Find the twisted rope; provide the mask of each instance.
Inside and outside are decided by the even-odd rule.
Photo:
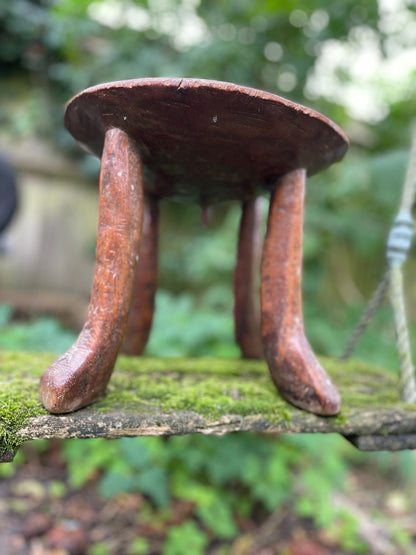
[[[411,347],[409,337],[404,296],[402,268],[410,249],[414,230],[414,224],[412,216],[412,208],[415,201],[416,189],[416,130],[415,130],[399,211],[389,235],[387,243],[387,258],[390,270],[390,299],[393,309],[400,370],[400,386],[402,398],[405,402],[416,402],[416,385],[415,372],[412,360]]]
[[[393,265],[390,269],[390,298],[393,308],[397,347],[400,370],[400,384],[401,396],[404,402],[412,403],[416,402],[416,384],[414,367],[412,361],[411,349],[408,330],[403,291],[403,278],[401,266],[397,265]]]
[[[415,201],[416,191],[416,127],[405,179],[400,207],[389,234],[386,247],[387,268],[378,286],[368,304],[346,347],[341,359],[345,360],[350,357],[359,338],[364,332],[388,291],[393,311],[400,370],[400,386],[402,398],[405,402],[416,402],[416,387],[415,370],[413,366],[404,298],[402,267],[406,259],[411,246],[412,239],[414,232],[414,224],[412,216],[412,208]]]
[[[341,357],[341,360],[346,360],[350,358],[355,348],[358,341],[365,331],[370,322],[377,311],[389,288],[390,280],[390,273],[388,268],[387,268],[379,284],[374,292],[353,332]]]

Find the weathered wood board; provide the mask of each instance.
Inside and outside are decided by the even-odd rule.
[[[19,446],[30,439],[148,436],[163,435],[178,435],[191,433],[218,434],[233,432],[286,433],[339,433],[351,440],[359,448],[365,450],[392,450],[416,448],[416,405],[406,405],[400,401],[396,376],[392,373],[356,361],[342,362],[331,359],[320,359],[341,393],[343,401],[341,413],[333,417],[317,416],[295,408],[283,400],[271,382],[266,364],[262,361],[210,358],[188,359],[175,358],[169,359],[119,357],[106,396],[91,406],[71,414],[51,415],[43,408],[38,400],[37,390],[39,377],[56,356],[50,354],[1,352],[0,357],[0,460],[11,460]]]

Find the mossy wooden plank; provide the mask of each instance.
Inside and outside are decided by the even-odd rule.
[[[216,434],[239,431],[270,433],[337,433],[354,438],[366,436],[384,437],[394,435],[396,440],[402,435],[413,436],[416,432],[416,405],[406,405],[400,401],[396,376],[381,369],[356,362],[341,362],[330,359],[320,359],[342,395],[343,403],[341,413],[334,417],[321,417],[299,410],[284,401],[272,384],[265,362],[248,360],[208,358],[190,359],[168,359],[119,357],[106,397],[87,408],[68,415],[50,415],[39,403],[37,395],[38,380],[44,370],[56,357],[50,354],[14,353],[2,352],[0,356],[1,378],[0,405],[0,449],[4,458],[11,457],[21,443],[30,439],[50,438],[147,436],[195,433]]]

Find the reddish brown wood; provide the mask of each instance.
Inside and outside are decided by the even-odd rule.
[[[349,143],[341,129],[327,118],[312,110],[270,93],[229,83],[205,80],[185,79],[147,78],[98,85],[82,92],[72,99],[66,109],[65,124],[74,137],[89,148],[96,156],[101,156],[105,131],[112,127],[123,129],[137,144],[147,170],[145,188],[159,197],[174,196],[185,197],[205,206],[221,200],[246,200],[258,194],[259,190],[272,190],[277,180],[291,170],[301,167],[307,168],[309,174],[320,171],[343,157]]]
[[[283,177],[277,185],[271,199],[267,231],[263,251],[261,288],[262,332],[265,356],[274,382],[284,397],[296,406],[318,414],[327,415],[336,414],[340,409],[340,397],[332,382],[318,362],[305,336],[303,323],[301,282],[303,222],[303,205],[306,170],[298,169]]]
[[[122,340],[132,296],[137,253],[139,249],[143,210],[142,162],[134,143],[125,132],[118,129],[112,129],[107,132],[103,154],[100,179],[100,203],[95,275],[86,323],[74,345],[44,373],[41,379],[39,391],[40,398],[45,408],[54,413],[70,412],[89,404],[104,394]]]
[[[260,268],[261,246],[260,230],[261,218],[261,197],[256,199],[252,199],[243,203],[239,234],[237,257],[237,261],[234,278],[234,287],[235,305],[234,310],[235,336],[244,358],[262,358],[263,354],[260,325],[260,299],[257,279]]]
[[[139,260],[137,265],[133,299],[124,340],[122,346],[122,350],[125,354],[134,355],[139,355],[143,353],[149,337],[152,323],[157,285],[158,257],[159,213],[159,203],[157,199],[145,195],[144,214]]]
[[[235,281],[235,311],[236,335],[244,356],[258,358],[263,351],[259,341],[257,310],[254,295],[256,256],[256,197],[263,191],[273,191],[267,233],[263,251],[261,289],[263,346],[274,382],[287,399],[298,406],[319,414],[336,414],[340,404],[338,393],[316,360],[304,334],[301,304],[301,272],[304,181],[306,173],[314,173],[341,159],[349,144],[342,131],[328,119],[314,111],[268,93],[227,83],[190,79],[141,79],[100,85],[78,94],[66,107],[65,122],[71,133],[93,153],[101,157],[100,218],[95,276],[87,320],[78,339],[71,349],[44,373],[40,386],[40,398],[51,412],[69,412],[88,404],[104,393],[122,340],[134,287],[136,293],[125,344],[126,352],[138,354],[144,349],[151,326],[157,275],[158,199],[166,197],[186,198],[202,205],[205,215],[212,203],[225,199],[240,200],[243,204]],[[144,196],[148,199],[143,245],[139,250]],[[136,258],[139,251],[141,257],[135,278]]]

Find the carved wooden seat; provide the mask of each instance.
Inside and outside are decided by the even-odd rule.
[[[234,288],[236,337],[244,357],[259,358],[264,354],[274,382],[284,397],[297,406],[319,414],[336,414],[341,406],[338,392],[316,359],[304,334],[301,300],[301,276],[304,186],[306,175],[320,171],[343,157],[348,145],[348,139],[334,123],[314,111],[268,93],[227,83],[189,79],[140,79],[99,85],[86,90],[71,100],[66,109],[65,124],[74,137],[101,160],[99,224],[94,282],[86,323],[74,345],[42,375],[39,396],[46,409],[56,413],[69,412],[89,404],[104,394],[124,335],[126,352],[141,355],[148,337],[152,319],[157,272],[158,202],[164,197],[180,197],[205,206],[224,200],[237,200],[243,204]],[[263,249],[261,287],[261,343],[256,305],[253,301],[254,273],[253,266],[256,225],[256,198],[266,191],[271,193],[268,226]]]

